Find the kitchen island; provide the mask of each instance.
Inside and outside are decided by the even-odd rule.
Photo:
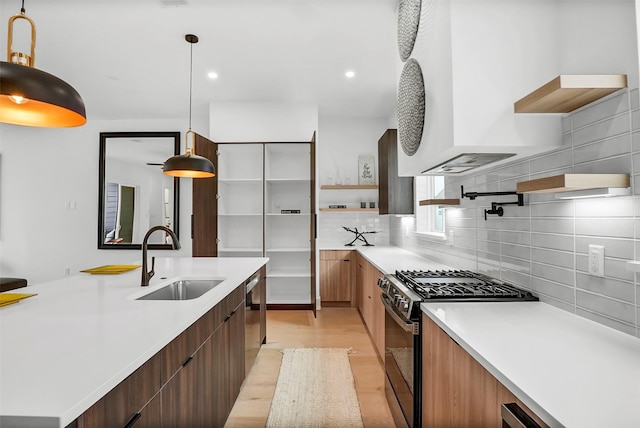
[[[118,275],[93,275],[83,274],[22,289],[25,293],[38,293],[33,297],[0,309],[0,427],[64,427],[72,423],[82,414],[227,297],[241,286],[244,294],[244,282],[268,262],[267,258],[156,258],[155,273],[148,287],[140,287],[141,273],[138,269]],[[196,299],[180,301],[135,300],[170,283],[176,279],[223,279],[219,285]]]

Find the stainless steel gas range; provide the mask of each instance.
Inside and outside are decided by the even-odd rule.
[[[421,407],[422,397],[421,376],[421,317],[420,302],[485,302],[534,301],[539,300],[533,294],[506,282],[478,273],[462,270],[431,271],[415,270],[402,270],[378,279],[378,284],[382,290],[381,296],[385,307],[385,350],[386,396],[397,426],[419,428],[422,422]]]

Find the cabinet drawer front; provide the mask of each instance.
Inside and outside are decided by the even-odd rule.
[[[343,259],[350,260],[351,256],[352,250],[321,250],[320,253],[320,260],[334,260]]]

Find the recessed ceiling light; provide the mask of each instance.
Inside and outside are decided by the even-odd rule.
[[[207,74],[207,76],[211,79],[216,79],[218,78],[218,74],[215,72],[212,71]]]
[[[348,78],[353,78],[355,76],[355,72],[351,70],[347,70],[349,71],[346,71],[345,76]]]

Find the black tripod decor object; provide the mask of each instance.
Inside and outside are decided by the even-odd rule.
[[[347,246],[354,246],[354,243],[359,240],[363,242],[364,242],[363,246],[374,246],[374,244],[372,244],[368,243],[368,242],[364,236],[364,234],[378,233],[377,231],[363,232],[365,231],[360,232],[357,228],[350,228],[342,226],[344,230],[354,233],[356,235],[354,239],[350,242],[344,245]]]

